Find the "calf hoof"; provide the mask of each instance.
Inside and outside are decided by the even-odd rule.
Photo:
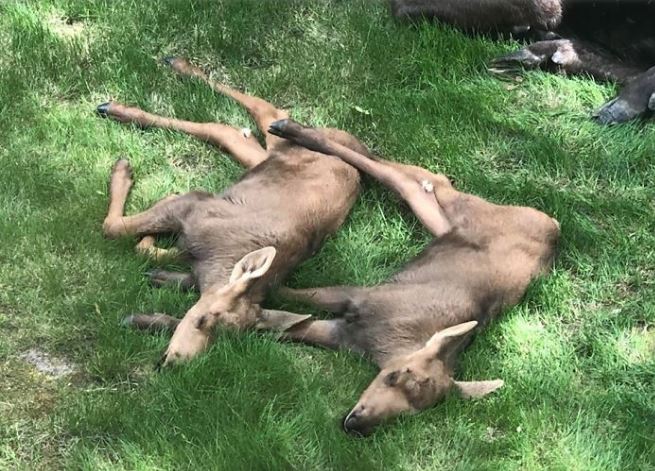
[[[132,168],[128,160],[124,158],[119,158],[114,164],[112,170],[112,176],[114,176],[127,179],[131,179],[132,175]]]
[[[167,65],[172,65],[176,58],[176,56],[166,56],[161,59],[162,62]]]
[[[111,102],[106,102],[97,106],[96,111],[97,114],[101,117],[105,118],[109,117],[109,111],[108,111],[111,104]]]
[[[650,97],[648,105],[649,110],[654,111],[655,111],[655,93],[653,93]]]
[[[284,137],[288,134],[286,132],[289,125],[290,121],[289,119],[283,119],[272,122],[270,125],[268,132],[279,137]]]
[[[645,111],[631,105],[629,101],[621,98],[615,98],[606,104],[594,114],[594,118],[601,124],[607,125],[623,123],[638,117],[644,113]]]

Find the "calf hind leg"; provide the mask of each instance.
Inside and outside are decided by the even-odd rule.
[[[254,119],[258,127],[265,137],[267,146],[269,148],[279,141],[277,137],[266,133],[271,123],[277,120],[287,118],[289,114],[285,111],[277,108],[270,103],[260,98],[248,95],[241,92],[226,85],[213,80],[200,68],[191,64],[187,59],[176,57],[167,57],[162,60],[171,67],[178,74],[200,79],[209,85],[212,89],[218,93],[232,98],[244,107]]]
[[[329,139],[324,134],[317,130],[304,127],[290,120],[282,120],[272,123],[269,132],[293,141],[312,150],[336,156],[347,163],[368,174],[395,191],[406,201],[416,216],[434,236],[441,237],[452,229],[451,225],[436,197],[437,190],[453,190],[446,178],[415,166],[410,166],[391,162],[366,156]]]
[[[149,113],[135,107],[130,107],[114,102],[102,103],[97,108],[97,113],[103,117],[108,117],[123,123],[132,123],[144,128],[155,127],[184,132],[224,150],[229,153],[246,168],[251,168],[266,159],[266,153],[254,136],[246,129],[239,130],[231,126],[215,123],[198,123],[164,117]]]

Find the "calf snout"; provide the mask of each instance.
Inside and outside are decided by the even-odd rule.
[[[364,416],[364,411],[362,407],[358,407],[345,416],[342,422],[342,426],[344,431],[349,434],[363,437],[369,435],[372,428],[368,423]]]

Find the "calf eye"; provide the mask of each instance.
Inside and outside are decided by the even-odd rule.
[[[392,387],[396,385],[399,377],[399,373],[398,371],[394,371],[390,373],[384,378],[385,385]]]
[[[196,320],[195,325],[196,328],[200,330],[204,328],[206,326],[207,322],[207,315],[205,314]]]

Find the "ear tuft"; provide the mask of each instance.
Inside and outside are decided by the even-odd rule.
[[[475,399],[483,397],[495,391],[503,386],[505,381],[498,379],[497,380],[479,381],[453,381],[453,386],[458,392],[461,397],[465,399]]]

